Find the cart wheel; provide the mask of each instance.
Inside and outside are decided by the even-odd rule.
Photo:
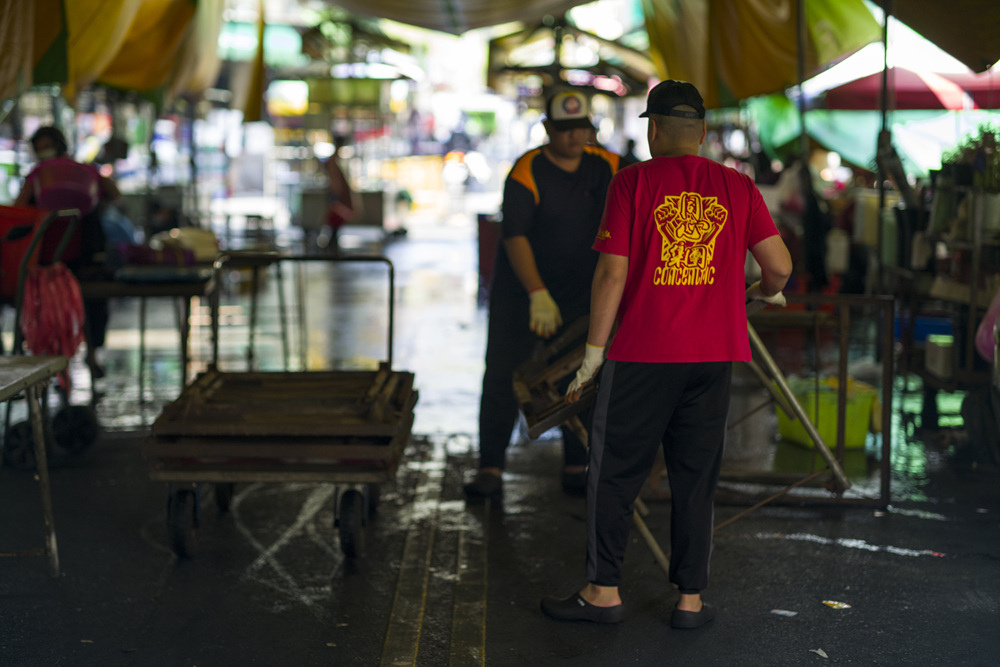
[[[168,528],[171,547],[175,554],[181,558],[190,558],[194,553],[197,546],[197,531],[199,522],[197,497],[194,491],[189,489],[182,489],[173,493],[168,500]]]
[[[360,556],[363,551],[364,543],[364,498],[361,492],[351,489],[344,492],[340,500],[338,523],[341,548],[345,556],[352,558]]]
[[[4,440],[3,455],[4,463],[16,468],[26,470],[34,469],[36,465],[33,430],[29,421],[23,421],[12,425],[7,429]],[[51,441],[46,436],[46,442]]]
[[[97,417],[93,409],[88,406],[79,405],[77,406],[68,406],[60,410],[53,416],[52,425],[55,442],[66,455],[77,456],[85,451],[97,440],[99,425]]]
[[[379,506],[381,495],[381,487],[376,484],[368,484],[367,488],[368,490],[368,499],[369,503],[368,514],[370,516],[374,514]]]
[[[229,511],[234,493],[234,483],[217,483],[214,487],[214,494],[217,507],[220,513],[225,513]]]

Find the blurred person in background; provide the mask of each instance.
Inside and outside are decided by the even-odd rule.
[[[102,222],[104,206],[120,197],[118,189],[112,180],[101,175],[93,165],[79,163],[68,156],[68,144],[60,129],[50,126],[42,126],[31,136],[30,143],[39,163],[28,173],[14,206],[33,206],[50,210],[79,209],[81,217],[62,258],[55,258],[55,251],[70,223],[61,221],[52,225],[42,242],[39,261],[43,264],[59,259],[81,281],[110,279],[105,264],[106,238]],[[86,337],[87,343],[86,362],[94,379],[104,377],[105,371],[97,358],[97,351],[104,346],[109,314],[107,299],[84,299]]]
[[[343,136],[334,136],[334,151],[325,164],[325,169],[327,176],[328,198],[328,205],[325,223],[317,239],[317,244],[321,248],[326,248],[334,252],[339,252],[339,231],[342,226],[356,217],[358,211],[356,194],[351,187],[346,173],[340,164],[341,152],[346,142]]]

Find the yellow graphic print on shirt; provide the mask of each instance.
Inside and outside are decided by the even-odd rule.
[[[719,204],[716,197],[703,197],[697,193],[685,192],[678,196],[668,196],[664,198],[664,203],[656,208],[654,213],[657,229],[662,237],[661,259],[664,263],[654,271],[654,285],[711,285],[714,281],[715,268],[711,265],[714,254],[716,240],[728,217],[728,211]]]

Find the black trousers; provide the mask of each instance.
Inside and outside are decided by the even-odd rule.
[[[697,593],[708,586],[714,519],[714,496],[721,464],[729,404],[732,362],[655,364],[607,361],[602,368],[592,418],[587,504],[588,522],[586,575],[589,582],[603,586],[618,586],[633,516],[634,502],[651,469],[658,448],[662,443],[671,490],[670,580],[683,593]]]
[[[486,355],[479,416],[480,468],[504,468],[506,454],[519,410],[513,388],[514,370],[531,356],[537,348],[558,337],[566,326],[586,314],[585,308],[577,304],[559,304],[564,324],[551,339],[542,339],[529,330],[529,299],[522,289],[513,289],[496,283],[491,291]],[[564,452],[564,466],[586,466],[588,458],[587,448],[569,428],[561,427]],[[571,377],[564,382],[568,387]]]

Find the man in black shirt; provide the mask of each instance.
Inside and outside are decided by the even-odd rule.
[[[550,142],[523,154],[515,163],[505,182],[502,210],[502,241],[491,288],[486,361],[480,409],[480,468],[474,479],[463,488],[471,502],[501,495],[505,453],[517,418],[518,408],[513,386],[513,370],[530,356],[537,342],[558,335],[566,325],[589,313],[589,288],[599,254],[590,248],[600,223],[607,189],[618,168],[620,156],[588,143],[593,130],[586,97],[578,91],[563,91],[549,97],[544,124]],[[562,428],[565,465],[561,481],[566,492],[582,494],[586,483],[587,450],[584,444],[567,428]]]

